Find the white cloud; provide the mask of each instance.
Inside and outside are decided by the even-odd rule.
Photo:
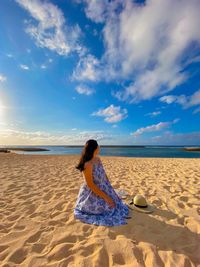
[[[167,96],[162,96],[159,100],[162,102],[164,102],[168,104],[170,104],[177,101],[178,99],[178,97],[174,95],[165,95]]]
[[[75,90],[80,94],[90,95],[94,93],[95,91],[92,89],[84,85],[80,85],[76,87]]]
[[[137,129],[135,132],[131,133],[131,135],[136,136],[140,135],[146,132],[151,132],[158,131],[162,130],[162,129],[170,126],[170,123],[168,122],[160,122],[160,123],[144,127]]]
[[[190,64],[197,63],[199,63],[200,61],[200,56],[195,56],[193,57],[192,57],[186,60],[187,61],[183,64],[186,66]]]
[[[100,64],[99,60],[92,55],[91,56],[90,54],[85,57],[81,58],[78,63],[75,70],[74,70],[72,75],[72,79],[83,81],[88,81],[86,80],[93,81],[98,81],[100,77],[100,71],[99,66],[100,68]]]
[[[94,112],[90,115],[95,116],[101,116],[106,118],[104,120],[109,123],[115,123],[120,121],[128,117],[127,113],[128,113],[127,109],[121,109],[121,107],[119,106],[114,106],[112,103],[110,106],[104,109],[100,109],[96,112]]]
[[[179,121],[181,120],[178,118],[177,118],[175,119],[170,123],[174,124],[178,122]]]
[[[11,58],[15,57],[11,54],[7,54],[7,57]]]
[[[59,144],[63,145],[64,144],[70,144],[83,145],[89,139],[95,139],[98,141],[108,139],[112,138],[110,134],[103,131],[88,131],[74,132],[72,136],[71,132],[65,134],[61,134],[57,132],[56,133],[52,133],[43,131],[24,131],[13,129],[5,129],[1,130],[0,128],[0,134],[1,142],[4,144],[12,145],[13,144],[26,145],[33,144],[38,145]]]
[[[20,64],[20,68],[25,70],[29,70],[29,66],[22,64]]]
[[[7,80],[7,77],[4,75],[0,73],[0,82],[3,82]]]
[[[186,81],[190,74],[184,70],[187,65],[200,60],[194,55],[195,51],[191,48],[193,44],[198,46],[200,42],[200,32],[199,30],[200,18],[199,14],[200,4],[199,0],[172,0],[164,1],[149,0],[142,4],[130,0],[122,1],[94,1],[85,0],[86,6],[86,16],[96,22],[104,22],[103,34],[104,38],[105,52],[101,60],[101,75],[97,75],[107,80],[129,80],[130,84],[123,89],[115,92],[114,96],[120,100],[132,103],[138,102],[142,100],[148,100],[156,96],[159,96],[172,90]]]
[[[193,111],[193,114],[196,114],[200,112],[200,107],[199,107]]]
[[[47,48],[58,53],[60,55],[68,55],[70,52],[75,51],[79,53],[83,52],[83,48],[78,43],[78,39],[81,33],[79,26],[75,25],[74,27],[65,25],[65,19],[63,14],[61,10],[55,5],[47,1],[35,0],[29,1],[31,0],[15,0],[18,4],[29,12],[32,17],[38,22],[36,23],[30,20],[25,20],[26,27],[26,31],[36,42],[36,46]]]
[[[125,2],[124,0],[117,0],[113,1],[105,0],[98,1],[100,0],[85,0],[81,1],[79,0],[75,0],[78,2],[83,2],[86,4],[85,9],[86,16],[93,21],[97,23],[102,23],[104,22],[116,12],[120,5],[122,6],[126,3]]]
[[[199,105],[200,103],[200,89],[198,90],[193,94],[190,96],[188,101],[185,105],[186,108],[191,107],[197,105]]]
[[[87,0],[83,1],[88,4],[87,5],[85,9],[86,16],[95,22],[98,23],[104,22],[107,15],[106,12],[108,4],[108,1],[106,0],[100,0],[102,1],[94,0]]]
[[[159,123],[144,127],[138,129],[134,132],[129,135],[134,135],[132,136],[136,137],[142,134],[147,132],[151,132],[160,131],[166,128],[167,128],[173,124],[177,123],[180,120],[177,118],[170,122],[159,122]]]
[[[165,131],[162,135],[153,137],[146,139],[141,136],[140,141],[133,141],[131,136],[125,135],[116,135],[108,133],[104,131],[80,131],[73,132],[72,136],[71,132],[64,134],[60,132],[53,133],[41,131],[29,131],[29,132],[11,129],[6,129],[2,130],[0,127],[0,139],[2,144],[7,145],[15,145],[16,143],[20,145],[64,145],[62,144],[71,145],[84,145],[88,139],[95,139],[102,144],[111,145],[122,144],[127,145],[134,144],[139,145],[137,144],[145,145],[143,144],[180,145],[195,145],[200,143],[200,132],[182,133],[173,133],[169,131]]]
[[[47,66],[43,64],[39,67],[41,67],[41,69],[46,69],[47,67]]]
[[[200,89],[199,89],[191,95],[190,96],[186,96],[182,94],[183,95],[176,96],[178,95],[167,95],[160,98],[159,97],[159,101],[169,104],[176,103],[181,104],[184,109],[189,108],[196,105],[200,105]]]
[[[107,137],[108,136],[110,135],[107,134],[103,132],[105,131],[82,131],[77,134],[77,135],[80,140],[84,140],[91,139],[101,140]]]
[[[146,116],[150,115],[148,116],[154,117],[162,113],[159,111],[155,111],[150,113],[145,114]]]

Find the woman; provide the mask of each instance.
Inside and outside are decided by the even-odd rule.
[[[100,150],[99,146],[96,140],[90,139],[86,143],[82,152],[80,160],[76,168],[77,169],[82,172],[85,182],[81,186],[76,203],[74,210],[75,217],[83,222],[90,224],[109,226],[123,225],[127,224],[126,219],[129,213],[129,209],[127,205],[123,203],[113,188],[108,179],[101,161],[98,155]]]

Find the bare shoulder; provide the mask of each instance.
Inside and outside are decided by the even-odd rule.
[[[101,161],[99,157],[95,157],[95,158],[91,160],[84,163],[85,170],[86,169],[90,169],[94,166],[93,165],[98,163],[101,162]]]
[[[92,166],[92,162],[88,161],[84,163],[84,167],[87,168],[91,168]]]
[[[96,156],[95,159],[97,161],[101,161],[100,157],[98,156]]]

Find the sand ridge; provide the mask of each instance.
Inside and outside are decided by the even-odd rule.
[[[74,267],[79,266],[96,267],[119,266],[162,266],[200,266],[200,181],[200,159],[164,158],[137,158],[100,156],[104,167],[110,181],[115,189],[125,189],[130,195],[141,194],[145,196],[149,202],[154,204],[157,208],[153,214],[144,214],[129,210],[132,218],[127,221],[128,225],[108,227],[84,224],[74,218],[73,211],[80,186],[84,181],[82,175],[75,167],[79,159],[79,155],[21,155],[9,153],[0,155],[0,266],[6,267],[11,266],[65,266]]]

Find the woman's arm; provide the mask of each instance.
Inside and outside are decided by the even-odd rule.
[[[88,186],[93,192],[102,198],[107,202],[110,200],[111,200],[111,198],[97,187],[94,182],[93,180],[92,171],[92,164],[90,163],[85,163],[85,170],[83,171],[84,173],[85,179]]]

